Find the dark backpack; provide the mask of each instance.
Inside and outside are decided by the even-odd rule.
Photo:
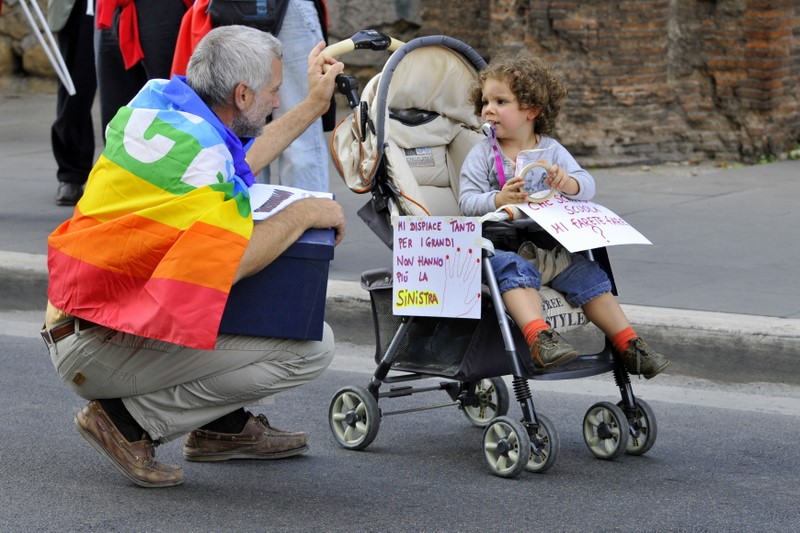
[[[238,24],[253,27],[272,34],[277,35],[281,27],[289,0],[210,0],[207,11],[211,18],[212,27]]]

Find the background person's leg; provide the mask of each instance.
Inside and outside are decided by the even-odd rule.
[[[313,2],[306,0],[290,0],[283,24],[277,36],[283,45],[283,83],[280,90],[281,106],[273,112],[273,118],[278,118],[300,103],[308,93],[308,54],[323,38],[318,16]],[[328,154],[321,119],[318,119],[295,140],[277,159],[277,171],[280,184],[307,190],[327,192],[329,188],[328,167],[329,169]],[[269,166],[258,177],[264,183],[270,183]]]
[[[65,25],[58,33],[58,45],[75,87],[75,94],[70,96],[63,84],[59,84],[57,92],[57,109],[56,118],[51,129],[51,142],[53,154],[57,164],[57,179],[60,185],[56,197],[56,205],[74,205],[82,194],[82,187],[86,182],[94,162],[95,142],[92,115],[92,109],[97,87],[95,72],[93,37],[93,17],[85,14],[85,2],[78,1],[75,5]]]

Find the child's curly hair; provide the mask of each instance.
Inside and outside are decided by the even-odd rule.
[[[566,86],[553,68],[537,58],[524,51],[513,57],[503,54],[494,58],[480,74],[477,82],[471,90],[469,101],[474,107],[474,111],[477,116],[481,116],[483,94],[482,89],[484,82],[489,78],[506,81],[523,110],[538,106],[541,112],[535,121],[534,133],[551,134],[554,129],[556,120],[562,104],[568,93]]]

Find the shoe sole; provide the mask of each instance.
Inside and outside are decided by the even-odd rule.
[[[181,484],[183,480],[159,482],[152,482],[140,479],[135,476],[127,470],[108,452],[101,442],[96,439],[94,435],[81,424],[77,416],[74,419],[75,425],[82,437],[97,451],[104,457],[122,474],[130,481],[139,486],[147,488],[158,488],[175,486]]]
[[[538,368],[542,370],[547,370],[553,367],[562,365],[570,362],[574,360],[577,356],[577,351],[573,351],[566,354],[561,357],[546,364],[542,366],[537,365],[534,360],[534,365]]]
[[[75,206],[77,203],[77,201],[61,200],[56,200],[55,203],[56,206]]]
[[[305,452],[309,449],[309,445],[305,445],[297,448],[280,452],[270,453],[238,452],[223,452],[207,454],[200,454],[194,455],[184,451],[184,459],[193,462],[218,462],[232,460],[268,460],[288,458],[299,455]]]
[[[655,370],[655,371],[648,374],[642,374],[645,379],[650,379],[661,373],[663,371],[670,365],[670,361],[667,362],[667,363]]]

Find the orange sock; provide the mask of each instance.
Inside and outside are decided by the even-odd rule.
[[[528,344],[531,345],[536,338],[539,332],[545,330],[550,329],[550,327],[544,319],[534,319],[527,324],[522,328],[522,332]]]
[[[632,340],[638,337],[638,336],[631,326],[612,336],[610,340],[615,350],[621,354],[625,352]]]

